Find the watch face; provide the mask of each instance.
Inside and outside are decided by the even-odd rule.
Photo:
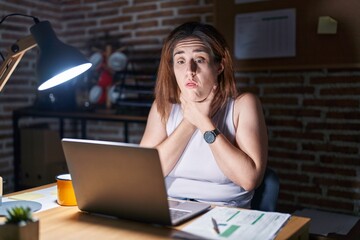
[[[211,131],[206,131],[204,134],[204,138],[207,143],[213,143],[215,141],[216,135]]]

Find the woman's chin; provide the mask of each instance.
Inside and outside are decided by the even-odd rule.
[[[191,99],[191,101],[196,102],[201,102],[205,100],[207,98],[203,98],[198,97]]]
[[[207,97],[202,95],[204,94],[199,95],[201,94],[197,94],[191,93],[193,94],[188,94],[187,97],[188,100],[194,102],[201,102],[205,100],[206,98]]]

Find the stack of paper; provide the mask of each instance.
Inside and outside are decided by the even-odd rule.
[[[211,210],[194,221],[181,230],[207,239],[251,239],[255,240],[257,239],[261,240],[274,239],[277,233],[290,217],[290,214],[286,214],[274,212],[266,212],[251,210],[234,208],[220,207],[216,207]]]

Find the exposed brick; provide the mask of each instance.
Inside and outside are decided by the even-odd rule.
[[[302,126],[302,122],[298,120],[288,119],[283,119],[267,118],[266,122],[267,122],[269,126],[287,127],[296,128],[301,128]]]
[[[246,87],[242,86],[244,87],[239,87],[238,90],[239,93],[244,93],[249,92],[247,93],[252,93],[258,96],[260,94],[260,90],[259,88],[255,86],[250,87]]]
[[[276,131],[272,131],[273,138],[274,137],[286,138],[293,139],[304,140],[308,139],[309,140],[319,140],[319,141],[324,139],[324,135],[323,133],[311,132],[304,132],[286,131],[284,130],[280,131],[280,130],[278,131],[274,130]]]
[[[100,11],[98,11],[87,13],[87,15],[86,16],[91,19],[93,18],[97,18],[97,19],[99,18],[111,16],[116,15],[118,13],[118,9],[114,8],[116,9],[108,9]]]
[[[156,30],[152,30],[140,31],[142,30],[137,31],[135,35],[140,37],[149,36],[165,36],[172,30],[168,29],[154,29]]]
[[[110,17],[112,18],[107,18],[103,20],[100,21],[100,24],[103,25],[112,24],[120,22],[130,22],[132,18],[130,17],[132,16],[125,16],[119,15],[121,16]]]
[[[360,123],[347,123],[349,122],[341,123],[337,123],[319,122],[310,122],[306,124],[306,130],[325,130],[323,129],[332,130],[349,130],[360,129]]]
[[[360,134],[331,134],[329,139],[331,140],[329,141],[333,141],[350,142],[359,143],[360,141]]]
[[[317,77],[313,78],[310,80],[310,84],[326,84],[324,85],[331,84],[346,84],[359,83],[360,81],[360,77],[358,76],[335,76],[337,77],[332,76],[330,77]]]
[[[13,136],[11,135],[13,134],[0,134],[0,140],[8,139]]]
[[[314,177],[313,182],[316,184],[331,187],[336,186],[340,186],[344,188],[351,188],[355,189],[360,188],[360,179],[337,179],[326,177]]]
[[[280,149],[278,148],[282,149],[291,150],[296,150],[297,148],[297,143],[287,141],[283,140],[284,141],[278,140],[272,140],[274,141],[270,141],[269,144],[270,149],[274,148],[276,149]]]
[[[306,107],[327,107],[331,108],[338,107],[348,107],[355,108],[359,107],[359,102],[358,100],[348,99],[304,99],[303,101],[303,105]]]
[[[158,11],[150,13],[140,14],[137,16],[137,19],[142,20],[144,19],[164,17],[168,17],[173,15],[173,12],[169,10],[161,10],[163,11]]]
[[[156,10],[157,8],[158,7],[154,4],[151,4],[147,5],[140,5],[134,6],[124,7],[122,11],[124,12],[122,13],[138,13],[147,11],[152,10]]]
[[[194,21],[201,21],[201,18],[198,16],[180,16],[182,17],[178,17],[170,19],[165,19],[161,20],[163,26],[177,26],[185,22]]]
[[[312,172],[313,173],[330,174],[333,176],[344,176],[353,177],[357,175],[356,173],[356,169],[343,168],[337,167],[330,167],[315,165],[311,165],[306,164],[302,165],[302,171],[310,173]]]
[[[19,7],[18,6],[16,7],[9,5],[4,2],[5,3],[0,2],[0,8],[3,12],[14,13],[12,12],[17,12],[19,11]],[[2,16],[0,17],[2,17],[6,14],[2,14]],[[4,24],[3,22],[2,26]]]
[[[82,29],[84,29],[86,27],[91,27],[95,25],[96,25],[96,21],[94,20],[81,20],[83,21],[75,22],[68,24],[68,28],[72,29],[74,28],[77,29],[75,28],[80,28],[83,30],[81,31],[86,31]]]
[[[268,108],[269,110],[269,115],[273,117],[277,116],[292,117],[320,117],[321,115],[321,110],[315,109],[295,108]]]
[[[63,5],[63,9],[62,10],[65,14],[63,15],[68,16],[66,15],[72,12],[77,12],[75,13],[84,12],[89,12],[93,10],[93,7],[92,7],[88,5],[73,5],[67,6],[69,5]]]
[[[147,3],[156,3],[160,1],[156,0],[135,0],[133,1],[134,5],[135,5]]]
[[[328,190],[327,193],[328,196],[331,197],[345,198],[350,199],[360,200],[360,194],[359,192],[349,191],[332,190]]]
[[[346,211],[353,211],[354,207],[354,204],[349,202],[343,202],[336,200],[330,200],[326,197],[322,198],[315,198],[312,196],[308,197],[299,197],[299,202],[304,205],[313,206],[319,206],[319,208],[324,208],[333,209],[337,211],[345,210]]]
[[[294,174],[296,173],[288,174],[280,172],[278,172],[278,175],[281,182],[284,182],[281,184],[284,184],[285,180],[288,183],[290,181],[294,183],[297,182],[302,184],[309,183],[310,179],[308,175],[302,174]]]
[[[199,4],[199,0],[174,0],[176,1],[172,0],[174,1],[163,2],[160,4],[161,8],[173,8],[187,6],[192,6],[197,5]]]
[[[5,23],[3,25],[2,23],[1,30],[4,31],[8,31],[12,33],[3,33],[2,35],[4,39],[9,39],[14,40],[14,44],[18,38],[19,40],[23,35],[23,33],[28,31],[29,28],[25,26],[17,26],[9,25]]]
[[[157,45],[161,43],[157,40],[159,39],[153,39],[147,38],[149,39],[129,40],[124,40],[123,43],[128,45],[129,46],[137,46],[143,44],[150,45],[152,44]]]
[[[210,24],[214,25],[214,19],[212,15],[208,15],[206,16],[205,17],[205,21],[203,22],[206,22]]]
[[[13,148],[13,142],[6,142],[5,147],[8,148]],[[7,136],[9,137],[8,138],[12,137],[12,134],[11,134]]]
[[[210,7],[203,7],[199,6],[195,8],[182,8],[178,10],[178,13],[181,15],[195,14],[199,14],[208,13],[212,11],[212,7],[208,6]]]
[[[112,9],[121,8],[125,6],[128,6],[128,0],[117,0],[115,1],[96,1],[97,5],[96,7],[101,10],[104,9]]]
[[[330,164],[345,165],[353,165],[359,167],[360,165],[360,158],[356,157],[350,157],[346,156],[340,157],[342,156],[325,155],[321,155],[320,158],[320,162],[323,163]]]
[[[304,208],[302,206],[298,206],[294,204],[294,201],[291,201],[291,205],[290,203],[285,203],[281,200],[279,200],[277,207],[277,211],[279,212],[292,214],[293,213],[297,210],[300,210]],[[282,196],[281,194],[280,196]]]
[[[271,94],[313,94],[314,92],[314,87],[310,87],[297,86],[293,87],[269,87],[264,89],[264,94],[270,95]]]
[[[246,77],[241,77],[237,76],[235,77],[237,84],[246,84],[246,85],[250,83],[250,78]]]
[[[320,91],[320,95],[325,95],[323,96],[332,95],[330,96],[337,95],[345,96],[348,95],[359,95],[360,93],[360,87],[348,87],[346,88],[333,88],[321,89]]]
[[[49,2],[53,4],[53,6],[57,6],[59,9],[57,10],[60,10],[62,4],[63,5],[68,5],[79,4],[84,1],[87,1],[85,0],[49,0],[46,2]]]
[[[80,30],[68,31],[64,32],[66,33],[61,34],[66,37],[79,37],[79,36],[81,37],[85,35],[86,31],[83,29]],[[83,40],[79,41],[82,42],[83,42]]]
[[[303,161],[309,162],[307,161],[314,161],[315,159],[314,155],[303,153],[299,153],[289,152],[283,151],[269,150],[269,156],[272,158],[288,159],[292,160]]]
[[[267,85],[272,84],[270,85],[279,84],[298,85],[303,83],[303,81],[302,77],[256,77],[255,79],[255,83],[258,84],[262,84]]]
[[[313,194],[319,196],[321,196],[322,191],[320,187],[315,185],[293,184],[295,183],[282,183],[281,186],[281,190],[283,191],[296,193],[296,195],[300,195],[304,193],[308,193]]]
[[[292,194],[286,193],[283,191],[282,190],[279,194],[279,199],[288,201],[293,202],[295,201],[295,196]],[[280,189],[282,189],[281,187],[280,185]]]
[[[260,99],[263,104],[268,105],[281,105],[286,106],[290,105],[295,106],[299,104],[299,100],[297,98],[293,97],[271,97],[265,96],[267,97],[261,97]]]
[[[88,31],[90,35],[99,35],[99,33],[103,33],[114,32],[118,30],[118,27],[116,26],[109,26],[103,27],[105,26],[102,26],[98,27],[91,27]],[[124,37],[129,36],[131,35],[129,34],[125,35],[124,36]]]
[[[328,118],[341,119],[352,119],[356,120],[360,119],[360,112],[357,110],[353,110],[355,111],[331,111],[326,113],[326,117]]]
[[[318,152],[320,151],[338,153],[343,153],[347,154],[351,153],[353,154],[358,153],[358,148],[354,147],[343,146],[339,146],[334,144],[328,143],[318,144],[320,143],[302,143],[303,150],[310,151],[314,151]]]
[[[268,162],[268,166],[271,168],[279,170],[286,170],[286,171],[290,170],[294,170],[294,171],[298,168],[298,164],[294,161],[293,160],[295,159],[287,159],[290,160],[286,162],[284,161],[279,161],[275,158],[278,156],[272,156],[272,152],[269,153]]]
[[[125,24],[123,28],[126,30],[133,30],[140,29],[144,28],[144,29],[152,27],[154,27],[158,26],[158,22],[154,20],[155,21],[134,22],[136,23],[126,24]]]

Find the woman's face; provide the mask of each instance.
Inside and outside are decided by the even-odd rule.
[[[200,102],[205,100],[215,85],[217,85],[217,79],[224,67],[220,64],[216,64],[210,51],[202,41],[196,38],[188,38],[177,43],[173,52],[173,61],[174,63],[173,68],[177,83],[183,96],[189,101],[195,101]]]

